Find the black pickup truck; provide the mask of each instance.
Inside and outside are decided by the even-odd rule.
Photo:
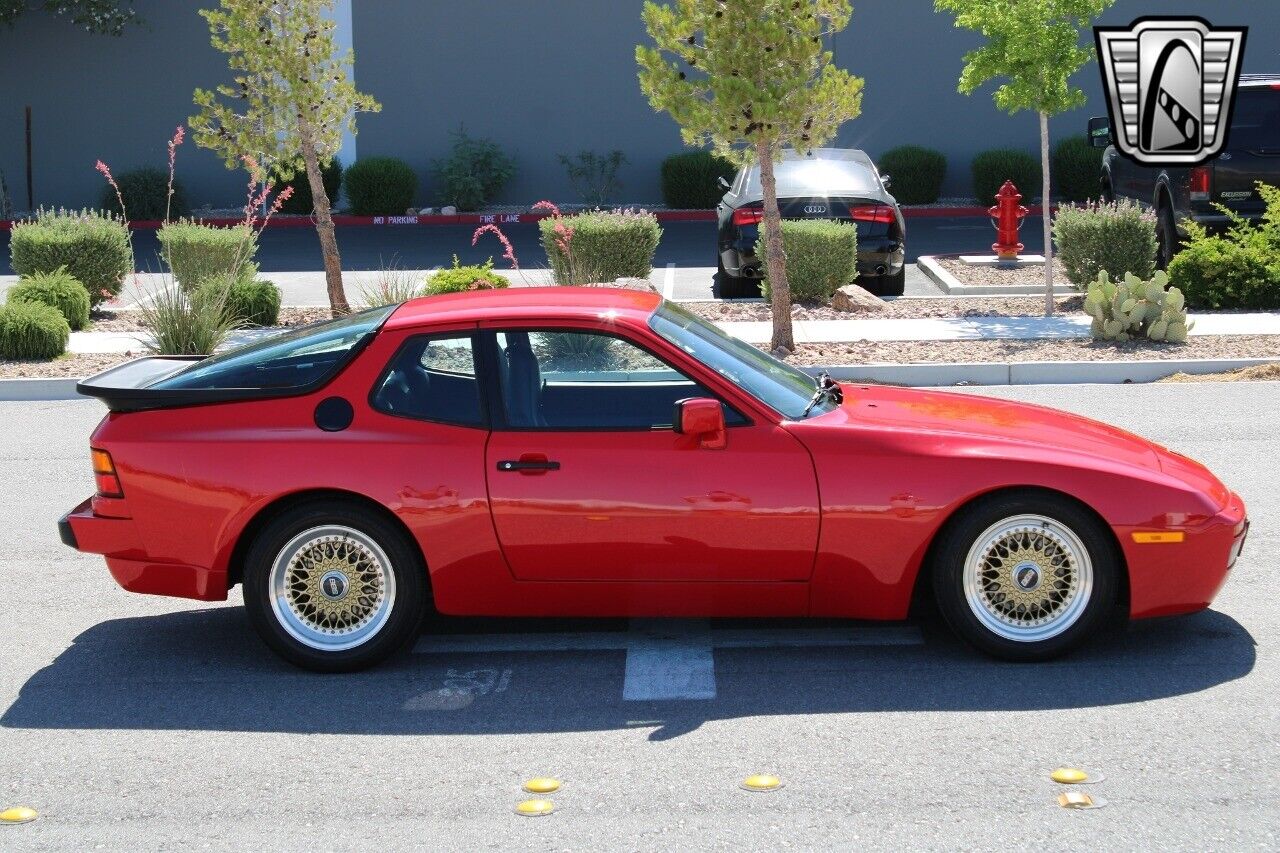
[[[1115,147],[1108,117],[1089,119],[1089,141],[1096,147],[1106,147],[1102,165],[1101,194],[1106,201],[1129,197],[1156,210],[1160,268],[1166,268],[1187,233],[1180,223],[1189,218],[1212,231],[1223,229],[1230,221],[1216,206],[1221,205],[1248,220],[1260,220],[1265,210],[1256,182],[1280,185],[1280,74],[1274,75],[1243,75],[1240,80],[1226,145],[1216,159],[1198,167],[1154,167],[1139,165],[1120,154]]]

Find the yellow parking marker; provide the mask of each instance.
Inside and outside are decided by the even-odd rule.
[[[20,824],[29,822],[34,820],[39,816],[35,810],[25,806],[16,806],[0,812],[0,824]]]
[[[553,793],[559,790],[561,786],[560,781],[554,778],[546,777],[538,777],[526,781],[522,787],[524,791],[536,794],[548,794]]]
[[[1059,795],[1057,802],[1063,808],[1081,810],[1101,808],[1105,806],[1106,802],[1100,798],[1094,797],[1084,791],[1068,791]]]
[[[773,775],[761,774],[755,774],[746,778],[740,783],[740,787],[746,790],[756,792],[768,792],[775,791],[781,788],[784,784],[781,779]]]
[[[1050,777],[1055,783],[1072,785],[1090,783],[1095,783],[1103,781],[1103,776],[1095,774],[1090,774],[1085,771],[1076,768],[1060,767],[1050,772]]]
[[[520,802],[515,807],[515,812],[521,816],[536,817],[550,815],[554,810],[554,805],[550,800],[540,799],[533,799]]]

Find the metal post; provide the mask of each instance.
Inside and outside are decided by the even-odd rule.
[[[34,210],[32,155],[32,107],[28,104],[25,108],[25,138],[27,201],[27,212]]]

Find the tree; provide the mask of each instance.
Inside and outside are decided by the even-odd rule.
[[[37,7],[59,17],[68,18],[77,26],[90,33],[120,36],[128,23],[142,23],[136,11],[132,7],[132,0],[42,0]],[[0,22],[11,26],[23,15],[37,5],[30,0],[0,0]]]
[[[859,116],[863,81],[834,66],[824,39],[846,27],[852,11],[848,0],[679,0],[672,6],[646,1],[642,16],[654,45],[636,47],[640,86],[655,110],[668,112],[679,125],[685,144],[710,147],[740,162],[758,161],[764,198],[765,260],[771,295],[773,326],[771,349],[794,350],[790,290],[786,274],[774,166],[787,146],[804,152],[830,141],[844,122]]]
[[[966,54],[958,90],[968,95],[990,80],[1004,80],[994,93],[995,106],[1011,114],[1030,109],[1039,113],[1042,171],[1042,197],[1045,256],[1045,315],[1054,313],[1052,224],[1050,190],[1049,117],[1085,104],[1085,93],[1071,86],[1068,79],[1094,57],[1093,45],[1080,46],[1080,30],[1090,26],[1093,20],[1115,0],[936,0],[935,9],[955,14],[955,26],[975,30],[988,39],[985,45]]]
[[[194,99],[201,112],[189,120],[197,144],[220,153],[229,169],[238,167],[244,155],[257,159],[268,172],[287,180],[301,167],[305,171],[314,201],[316,225],[323,255],[329,301],[334,317],[351,311],[342,284],[341,264],[329,198],[323,184],[321,162],[331,159],[340,147],[344,129],[355,130],[355,112],[377,112],[382,108],[373,98],[356,91],[348,72],[354,60],[351,52],[338,56],[333,35],[334,23],[323,14],[332,8],[332,0],[220,0],[220,9],[199,12],[208,20],[214,47],[228,55],[228,65],[234,73],[234,85],[222,84],[214,91],[196,89]]]

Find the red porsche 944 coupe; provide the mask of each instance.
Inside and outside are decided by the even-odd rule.
[[[1194,612],[1208,606],[1240,552],[1248,525],[1242,501],[1200,464],[1122,430],[1051,409],[954,393],[841,384],[796,370],[650,292],[559,287],[510,289],[418,299],[318,324],[203,359],[143,357],[81,382],[80,392],[104,400],[110,411],[90,439],[97,493],[61,519],[60,534],[68,546],[103,555],[114,578],[129,591],[213,601],[240,583],[250,620],[271,648],[297,665],[331,672],[373,665],[410,642],[430,606],[445,614],[547,616],[706,616],[904,618],[915,594],[932,594],[950,626],[974,647],[1009,660],[1045,659],[1075,647],[1120,607],[1135,618]]]

